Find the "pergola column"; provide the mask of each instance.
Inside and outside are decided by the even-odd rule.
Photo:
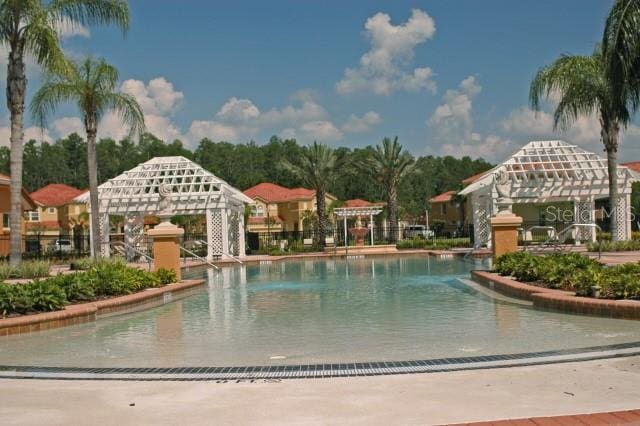
[[[100,252],[102,257],[110,257],[110,234],[109,213],[103,213],[99,215],[99,223],[100,231],[99,229],[100,243]]]
[[[617,234],[618,240],[627,240],[631,239],[631,218],[629,206],[630,206],[630,194],[620,194],[616,208],[613,214],[618,223]]]
[[[239,231],[238,240],[238,256],[246,256],[245,238],[246,234],[245,230],[244,217],[244,212],[238,212],[238,223],[239,223],[238,227]]]
[[[223,252],[222,242],[223,238],[222,225],[222,217],[223,215],[220,209],[206,209],[207,251],[207,260],[212,261],[217,256],[221,256]]]
[[[373,213],[371,213],[370,216],[370,223],[369,221],[370,230],[371,246],[375,245],[374,244],[374,239],[373,220]]]
[[[490,225],[489,221],[490,215],[490,210],[486,198],[475,193],[472,193],[473,222],[474,224],[474,248],[480,248],[485,245],[488,247],[490,246]]]
[[[578,200],[574,202],[574,223],[579,224],[587,224],[591,225],[595,224],[595,201],[592,199],[588,199],[584,200]],[[583,241],[596,241],[596,233],[594,227],[582,227],[576,230],[576,240]]]
[[[126,245],[125,249],[127,261],[133,261],[137,255],[133,249],[138,249],[144,237],[144,216],[138,212],[134,212],[130,213],[127,213],[124,218],[124,241]]]

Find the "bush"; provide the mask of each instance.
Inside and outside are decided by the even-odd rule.
[[[513,276],[516,280],[524,282],[533,282],[544,287],[574,291],[580,296],[592,296],[595,287],[599,287],[601,297],[615,299],[640,297],[640,264],[628,264],[610,267],[605,266],[594,260],[576,253],[564,254],[553,254],[545,256],[536,256],[527,252],[515,252],[498,257],[494,263],[494,271],[502,275]]]
[[[589,251],[598,252],[600,251],[605,252],[630,251],[640,250],[640,240],[635,240],[631,240],[619,241],[608,241],[604,240],[595,242],[596,243],[591,242],[587,244],[587,248]]]
[[[142,290],[167,284],[177,280],[175,272],[163,269],[154,273],[131,267],[122,262],[116,261],[98,261],[92,263],[87,271],[60,275],[22,285],[11,285],[0,282],[0,315],[22,314],[58,310],[70,303],[88,301],[107,296],[114,296],[134,293]]]
[[[35,260],[21,261],[18,265],[11,265],[7,262],[0,262],[0,280],[3,280],[15,278],[41,278],[49,276],[50,267],[51,265],[49,261]]]
[[[174,283],[177,281],[177,277],[176,273],[172,270],[161,268],[155,272],[155,274],[159,280],[160,284],[163,285]]]

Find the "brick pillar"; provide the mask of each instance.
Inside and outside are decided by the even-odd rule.
[[[158,225],[152,230],[148,231],[148,235],[153,238],[153,246],[154,268],[157,270],[162,268],[175,271],[178,281],[181,279],[180,254],[180,237],[184,234],[184,230],[174,225],[167,221]]]
[[[518,229],[521,225],[523,220],[522,218],[513,214],[509,214],[507,215],[496,215],[490,219],[493,245],[492,246],[494,258],[503,254],[518,251]]]

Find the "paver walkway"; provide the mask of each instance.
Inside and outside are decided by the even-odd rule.
[[[502,420],[498,421],[456,424],[459,426],[466,425],[471,426],[517,426],[548,426],[571,425],[577,425],[581,426],[588,425],[609,425],[613,426],[618,425],[640,425],[640,410],[635,410],[608,412],[567,416],[545,417],[540,417],[525,419]]]

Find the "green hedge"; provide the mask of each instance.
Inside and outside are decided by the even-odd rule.
[[[587,249],[590,251],[597,252],[601,251],[604,252],[633,251],[640,250],[640,240],[632,239],[633,240],[616,241],[604,240],[595,242],[591,242],[587,244]]]
[[[471,246],[470,238],[465,237],[453,238],[445,238],[427,239],[416,237],[418,238],[407,239],[399,241],[396,245],[397,249],[422,249],[443,250],[461,247],[465,248]]]
[[[494,263],[494,271],[502,275],[511,276],[519,281],[533,283],[548,288],[568,290],[573,291],[582,296],[592,296],[595,287],[600,287],[600,297],[615,299],[634,298],[640,297],[640,264],[627,264],[615,266],[605,266],[592,259],[576,253],[564,254],[553,254],[545,256],[536,256],[527,252],[515,252],[498,257]]]
[[[42,280],[36,280],[30,283],[21,285],[12,285],[0,282],[0,315],[5,316],[15,314],[22,314],[60,310],[70,303],[84,302],[101,298],[134,293],[149,288],[162,286],[176,281],[176,274],[172,271],[161,269],[156,272],[149,272],[117,262],[99,262],[84,272],[79,272],[71,274],[63,274]]]
[[[0,280],[3,280],[17,278],[40,278],[49,276],[49,274],[51,263],[47,261],[39,260],[25,260],[16,265],[11,265],[7,262],[0,262]]]

